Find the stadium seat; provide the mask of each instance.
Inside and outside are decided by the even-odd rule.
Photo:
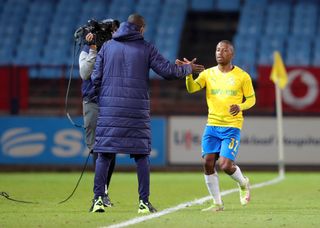
[[[253,80],[255,80],[257,75],[256,72],[256,66],[258,46],[258,42],[260,35],[259,35],[238,34],[234,37],[233,42],[235,49],[235,53],[234,64],[235,64],[249,73]]]
[[[109,3],[106,1],[101,1],[95,1],[94,4],[90,1],[88,1],[82,4],[82,8],[80,17],[79,22],[78,22],[76,27],[82,26],[83,25],[87,23],[89,19],[93,19],[100,20],[107,18],[111,18],[110,17],[107,13],[108,11],[108,7]]]
[[[310,36],[314,34],[315,34],[316,30],[317,16],[317,5],[315,4],[310,3],[306,4],[301,2],[296,5],[294,9],[293,21],[292,32],[295,35],[305,35]]]
[[[264,7],[267,5],[268,1],[269,0],[245,0],[245,1],[244,5],[246,6],[259,7],[257,8]]]
[[[154,16],[157,15],[161,15],[162,9],[160,0],[151,1],[147,0],[140,0],[137,5],[136,10],[136,12],[144,16],[147,25],[145,31],[144,38],[148,41],[153,43],[155,38],[156,29],[158,25],[159,20],[159,16]]]
[[[200,0],[202,1],[195,0],[191,0],[190,9],[190,10],[197,11],[210,11],[214,10],[214,7],[217,1],[218,0]]]
[[[304,3],[310,4],[308,3],[315,4],[319,4],[319,0],[295,0],[297,4],[301,4],[299,3],[306,4]]]
[[[316,67],[320,67],[320,52],[314,52],[314,55],[312,61],[312,66]]]
[[[5,48],[1,48],[0,51],[0,65],[9,65],[13,64],[14,54],[14,48],[12,47],[7,47]]]
[[[263,36],[261,39],[259,47],[258,60],[258,64],[261,65],[272,65],[273,61],[273,55],[274,51],[279,51],[282,55],[282,57],[284,57],[285,43],[285,36],[279,36],[273,35],[275,36]]]
[[[160,17],[156,35],[155,43],[158,48],[163,55],[171,61],[175,61],[178,51],[179,43],[184,21],[187,10],[188,5],[186,0],[176,0],[172,1],[167,1],[164,6]]]
[[[233,62],[234,64],[247,72],[251,77],[253,81],[257,79],[256,65],[253,59],[255,58],[254,52],[253,54],[252,52],[250,57],[248,54],[246,58],[245,55],[239,54],[241,55],[236,55]]]
[[[133,0],[113,0],[110,5],[108,13],[108,16],[111,18],[117,19],[121,21],[126,21],[128,16],[129,15],[135,12],[135,1]]]
[[[314,40],[314,45],[312,59],[312,65],[316,67],[320,67],[320,41],[319,37],[316,37]]]
[[[249,15],[248,13],[248,16],[244,16],[240,18],[240,21],[238,26],[238,30],[237,30],[239,34],[250,35],[254,35],[254,36],[258,35],[262,33],[263,23],[263,18],[261,17],[255,17],[258,16],[253,14]],[[255,20],[252,20],[253,17],[258,19]]]
[[[178,50],[180,43],[180,38],[184,23],[184,22],[188,7],[188,0],[172,0],[170,1],[165,1],[164,5],[162,6],[162,10],[159,19],[155,32],[154,41],[155,45],[163,56],[168,59],[173,63],[177,57]],[[159,78],[154,71],[150,71],[150,78]]]
[[[42,67],[39,73],[40,77],[42,78],[46,78],[50,79],[54,78],[58,78],[62,77],[63,73],[60,67],[48,67],[44,66],[46,67]]]
[[[311,64],[311,38],[304,36],[289,36],[287,40],[286,60],[286,64],[288,65],[305,66],[310,66]],[[303,42],[300,41],[303,40]]]
[[[288,34],[289,30],[290,21],[291,5],[280,2],[278,3],[276,2],[268,6],[267,11],[266,21],[265,30],[265,34],[270,35],[284,35]]]
[[[41,55],[41,51],[42,50],[29,47],[30,48],[24,47],[26,48],[19,47],[21,48],[17,50],[22,50],[18,52],[14,59],[14,63],[20,65],[35,65],[39,63],[40,61]]]
[[[14,0],[10,1],[3,2],[2,8],[3,7],[0,17],[0,39],[5,43],[1,43],[4,48],[1,48],[0,53],[0,65],[14,64],[15,55],[17,47],[19,42],[19,38],[22,37],[21,32],[23,24],[24,19],[28,10],[29,1],[27,0],[25,1]]]
[[[222,11],[238,11],[240,8],[240,0],[217,0],[217,4],[216,9]]]
[[[233,40],[233,43],[236,50],[238,53],[238,50],[245,50],[249,51],[251,49],[256,49],[257,47],[259,35],[253,36],[254,35],[242,34],[236,34],[236,35]]]

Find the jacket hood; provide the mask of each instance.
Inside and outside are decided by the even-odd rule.
[[[113,35],[113,39],[117,41],[127,41],[142,40],[144,39],[142,34],[139,32],[139,28],[137,25],[127,22],[123,22],[118,29]]]

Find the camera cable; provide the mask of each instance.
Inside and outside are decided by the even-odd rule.
[[[82,124],[78,124],[74,122],[70,114],[69,115],[68,106],[68,101],[70,89],[73,73],[74,64],[76,55],[79,53],[80,47],[77,52],[76,54],[76,40],[74,41],[73,52],[73,57],[72,64],[70,70],[68,84],[66,92],[65,101],[65,110],[67,118],[68,118],[72,125],[74,125],[76,127],[85,129],[85,128]]]
[[[62,204],[68,201],[74,194],[79,185],[83,175],[86,169],[90,155],[92,153],[89,153],[87,157],[84,165],[82,169],[82,171],[74,188],[70,195],[63,200],[57,203],[58,204]],[[0,191],[0,196],[1,196],[11,201],[17,202],[17,203],[34,204],[40,204],[39,202],[33,201],[29,201],[21,200],[10,197],[10,195],[6,192],[2,191],[1,193]]]
[[[68,83],[65,100],[65,108],[66,114],[70,122],[76,127],[81,128],[85,128],[83,125],[75,123],[72,119],[68,111],[68,100],[71,83],[73,74],[74,63],[76,55],[76,45],[77,43],[75,39],[74,43],[73,52],[73,59],[70,71]],[[75,186],[73,190],[69,196],[65,199],[59,202],[58,203],[58,204],[62,204],[68,201],[74,194],[79,185],[83,175],[86,169],[91,152],[90,154],[89,152],[81,173]],[[39,202],[33,201],[29,201],[21,200],[13,198],[6,192],[2,191],[1,193],[0,191],[0,197],[2,196],[8,200],[13,201],[18,203],[35,204],[39,204]],[[78,51],[78,53],[81,47],[81,43],[80,42],[80,47]]]

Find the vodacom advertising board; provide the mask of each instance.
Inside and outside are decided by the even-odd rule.
[[[310,68],[292,67],[287,68],[288,76],[288,83],[286,87],[283,91],[282,102],[283,102],[284,112],[291,113],[297,112],[310,113],[320,113],[320,68]],[[256,90],[257,96],[257,106],[265,108],[275,108],[275,93],[274,84],[270,81],[270,77],[271,67],[258,67],[259,75],[258,82]]]

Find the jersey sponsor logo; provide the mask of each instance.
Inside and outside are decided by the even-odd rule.
[[[211,92],[211,94],[216,95],[224,95],[235,96],[237,95],[237,91],[236,90],[232,90],[216,89],[212,89]]]

